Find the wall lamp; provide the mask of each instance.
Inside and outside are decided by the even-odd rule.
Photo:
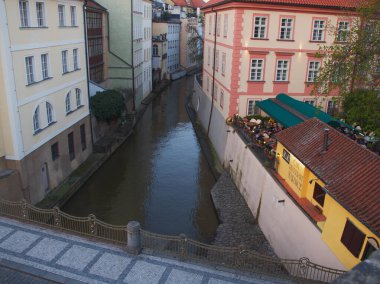
[[[282,200],[278,200],[278,203],[284,203],[285,201],[283,198]]]

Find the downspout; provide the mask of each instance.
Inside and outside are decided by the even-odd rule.
[[[215,87],[215,71],[216,65],[215,67],[216,57],[216,39],[217,33],[216,35],[217,29],[216,30],[217,24],[217,11],[215,11],[214,31],[214,42],[213,61],[213,72],[212,81],[211,100],[211,107],[208,125],[207,132],[207,137],[209,137],[209,134],[212,116],[214,105]],[[212,10],[213,12],[213,7]]]
[[[92,145],[94,145],[93,128],[92,115],[90,99],[90,93],[89,80],[90,82],[89,73],[89,67],[88,48],[88,44],[87,25],[87,17],[86,19],[87,13],[87,0],[85,0],[83,7],[83,16],[84,20],[83,22],[84,26],[85,46],[86,67],[87,85],[87,90],[89,106],[90,116],[90,125],[91,137],[91,141]]]
[[[132,38],[131,51],[132,69],[132,95],[133,103],[132,110],[133,112],[136,110],[135,97],[135,75],[134,56],[134,39],[133,26],[134,28],[133,21],[134,16],[133,7],[133,0],[131,0],[131,40]]]

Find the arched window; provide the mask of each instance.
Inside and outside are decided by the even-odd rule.
[[[153,46],[153,56],[158,56],[158,47],[155,43]]]
[[[76,97],[76,102],[77,108],[81,106],[82,105],[81,96],[81,90],[78,88],[75,89]]]
[[[71,92],[67,92],[69,93],[66,95],[65,103],[66,109],[66,113],[72,112],[71,111],[71,102],[70,98]]]
[[[53,122],[54,122],[53,112],[53,108],[51,104],[48,102],[46,102],[46,107],[47,117],[47,121],[48,125],[52,123]]]
[[[40,130],[40,126],[39,109],[39,105],[35,110],[33,117],[33,124],[34,132],[38,132],[36,131]]]

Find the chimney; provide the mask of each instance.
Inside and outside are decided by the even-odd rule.
[[[329,133],[329,129],[327,128],[325,128],[324,131],[324,135],[323,148],[323,152],[322,150],[323,154],[325,152],[327,152],[328,148]]]

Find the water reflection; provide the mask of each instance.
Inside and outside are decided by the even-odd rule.
[[[135,131],[127,141],[64,207],[64,211],[77,216],[86,216],[92,212],[100,219],[113,224],[125,224],[130,220],[139,220],[145,229],[155,232],[167,234],[173,234],[186,233],[189,237],[204,241],[211,241],[218,223],[209,192],[215,182],[201,151],[193,129],[188,117],[184,106],[187,94],[192,88],[192,76],[173,82],[168,89],[154,100],[137,126]]]

